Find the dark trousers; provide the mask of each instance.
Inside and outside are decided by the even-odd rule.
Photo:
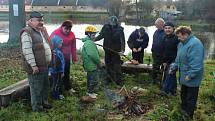
[[[59,96],[62,92],[61,92],[60,88],[62,83],[61,74],[62,73],[55,73],[57,74],[52,74],[51,77],[51,90],[52,90],[51,94],[54,99],[60,99]]]
[[[161,56],[158,56],[152,53],[153,61],[153,66],[152,75],[152,79],[154,83],[158,83],[161,82],[162,78],[161,80],[161,74],[160,65],[162,64],[162,60]]]
[[[175,94],[176,94],[177,85],[176,72],[175,72],[172,74],[167,73],[169,72],[169,65],[168,65],[166,70],[165,71],[165,76],[163,82],[163,86],[162,90],[166,93],[168,94],[169,92],[174,95]]]
[[[107,75],[107,79],[106,81],[108,82],[112,80],[113,81],[118,85],[122,85],[123,81],[122,77],[121,64],[120,56],[117,54],[107,51],[105,51],[105,62]]]
[[[182,110],[183,110],[191,117],[189,118],[193,118],[194,110],[196,109],[196,105],[198,96],[199,87],[187,87],[189,86],[182,85],[181,88],[181,106]]]
[[[50,86],[48,79],[48,72],[44,72],[42,73],[32,74],[28,74],[28,79],[30,88],[31,100],[32,110],[35,111],[39,111],[43,108],[42,104],[48,101],[49,88],[49,84]]]
[[[143,63],[144,51],[143,50],[139,52],[133,52],[132,50],[132,57],[133,59],[138,61],[139,63]]]
[[[70,78],[70,60],[65,60],[65,65],[64,72],[64,76],[62,80],[63,80],[63,84],[66,91],[67,89],[67,91],[71,89]]]
[[[96,87],[97,89],[98,81],[98,71],[96,70],[92,71],[88,71],[87,74],[87,87],[88,93],[95,93]]]

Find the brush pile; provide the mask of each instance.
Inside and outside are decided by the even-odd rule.
[[[147,113],[145,112],[149,109],[147,107],[139,104],[137,103],[139,102],[135,101],[136,97],[145,95],[148,92],[146,91],[148,90],[137,87],[134,87],[128,92],[126,88],[125,87],[124,85],[118,93],[123,94],[125,95],[125,99],[124,97],[121,101],[115,102],[113,103],[113,107],[116,108],[117,108],[122,111],[123,111],[123,113],[127,116],[138,116],[142,114]]]

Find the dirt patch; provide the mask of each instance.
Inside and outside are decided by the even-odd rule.
[[[11,67],[15,68],[20,67],[22,63],[21,58],[21,54],[20,49],[16,48],[18,49],[0,49],[0,72],[5,72],[3,71],[9,67]]]

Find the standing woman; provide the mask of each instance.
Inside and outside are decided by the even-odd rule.
[[[187,116],[192,119],[193,118],[194,110],[195,110],[198,96],[199,87],[201,83],[202,77],[203,79],[204,61],[204,48],[200,40],[193,35],[192,34],[191,28],[186,26],[181,26],[177,28],[175,32],[180,42],[178,46],[177,56],[175,62],[175,64],[171,67],[170,72],[171,74],[172,70],[174,70],[178,69],[179,71],[179,82],[181,85],[181,107],[186,116]]]

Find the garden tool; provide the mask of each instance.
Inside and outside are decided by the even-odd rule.
[[[164,64],[160,66],[160,69],[162,69],[162,77],[160,85],[161,89],[162,87],[165,76],[165,73],[167,65],[165,64],[164,66]]]
[[[118,56],[122,56],[129,60],[131,63],[132,61],[132,60],[124,54],[120,52],[118,52],[112,49],[99,44],[95,43],[95,45],[102,47],[105,49],[106,49],[114,53],[120,55]],[[75,39],[82,40],[81,38],[77,38]]]

